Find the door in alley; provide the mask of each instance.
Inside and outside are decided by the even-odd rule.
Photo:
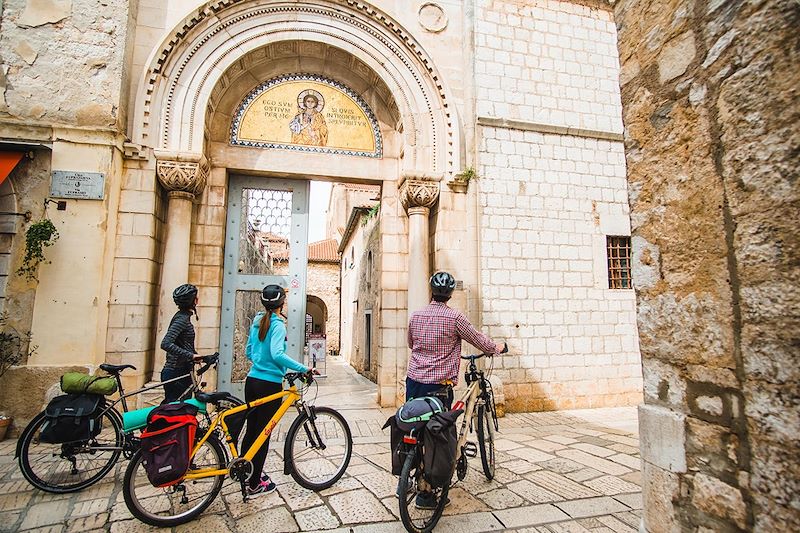
[[[219,389],[230,391],[240,398],[244,397],[244,381],[251,365],[244,354],[250,327],[256,314],[265,309],[260,301],[261,290],[267,284],[277,284],[287,289],[287,354],[303,363],[306,309],[306,278],[308,245],[309,181],[252,177],[231,175],[229,182],[227,218],[226,223],[220,337]]]

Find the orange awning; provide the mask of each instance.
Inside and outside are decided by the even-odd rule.
[[[24,152],[4,151],[0,151],[0,184],[2,184],[24,155]]]

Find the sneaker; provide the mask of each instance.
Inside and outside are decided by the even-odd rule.
[[[417,495],[415,503],[416,508],[422,510],[435,510],[438,504],[436,497],[430,492],[422,492]],[[449,506],[450,502],[448,497],[445,504],[445,507]]]
[[[248,488],[247,490],[248,496],[254,497],[259,495],[268,494],[276,490],[276,485],[267,477],[265,482],[263,476],[258,486],[254,488]]]

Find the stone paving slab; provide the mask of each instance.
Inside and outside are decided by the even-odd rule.
[[[511,414],[500,420],[500,431],[497,435],[497,467],[494,480],[486,481],[478,458],[470,460],[466,479],[455,484],[451,491],[452,502],[434,531],[461,533],[508,530],[547,533],[586,531],[593,533],[638,531],[642,505],[640,481],[636,408]],[[227,481],[217,499],[197,520],[171,530],[176,532],[229,533],[317,531],[359,533],[402,532],[395,493],[397,478],[390,474],[388,431],[379,429],[394,409],[382,409],[373,403],[364,405],[363,398],[375,398],[374,385],[334,359],[329,362],[329,385],[321,385],[317,404],[339,408],[351,426],[355,445],[350,467],[344,477],[334,486],[318,493],[303,489],[282,472],[282,446],[280,434],[273,441],[266,468],[278,486],[277,492],[243,503],[237,485]],[[14,455],[15,440],[0,441],[0,533],[43,531],[67,533],[168,531],[147,526],[133,519],[124,504],[121,487],[126,462],[122,461],[102,482],[77,494],[55,495],[34,490],[21,476]],[[332,386],[348,394],[330,392]]]

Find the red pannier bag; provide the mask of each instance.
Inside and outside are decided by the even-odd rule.
[[[196,417],[198,410],[196,406],[182,402],[161,405],[148,414],[146,430],[141,434],[141,446],[142,462],[150,483],[157,488],[178,484],[184,477],[190,466],[190,456],[194,445],[195,435],[198,423]]]

